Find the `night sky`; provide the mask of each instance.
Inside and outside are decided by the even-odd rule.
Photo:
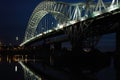
[[[14,44],[12,43],[16,43],[16,36],[18,36],[20,40],[19,41],[20,43],[23,39],[24,35],[27,24],[30,16],[32,12],[36,6],[40,1],[41,0],[0,0],[0,11],[1,9],[0,14],[0,41],[6,44],[10,43]]]

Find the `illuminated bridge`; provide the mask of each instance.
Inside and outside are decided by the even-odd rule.
[[[33,12],[29,20],[27,28],[25,34],[24,40],[20,45],[20,46],[24,46],[29,45],[37,41],[41,41],[47,39],[52,38],[51,40],[48,40],[48,44],[49,43],[55,42],[53,37],[55,37],[63,34],[67,35],[63,38],[61,38],[55,39],[55,40],[60,41],[64,41],[68,40],[71,41],[72,45],[73,46],[81,48],[81,43],[84,47],[89,45],[91,46],[96,45],[100,37],[105,34],[111,33],[116,31],[118,26],[119,26],[120,8],[120,4],[119,0],[111,0],[110,2],[106,2],[103,0],[98,0],[94,2],[95,1],[89,0],[84,1],[86,2],[72,3],[68,3],[53,1],[49,1],[45,0],[39,4],[38,5]],[[26,66],[21,62],[20,63],[24,69],[25,72],[25,76],[30,79],[26,79],[29,80],[33,80],[33,79],[37,80],[41,80],[41,78],[35,74]],[[88,45],[87,42],[91,43]]]
[[[103,0],[99,0],[95,2],[91,1],[87,0],[89,1],[77,3],[68,3],[53,1],[44,1],[39,4],[35,9],[32,14],[29,20],[28,25],[26,30],[24,39],[23,43],[20,44],[20,46],[23,46],[29,44],[38,40],[40,41],[40,40],[53,36],[57,36],[57,34],[66,34],[71,37],[72,37],[73,34],[82,35],[80,34],[85,34],[84,36],[90,36],[86,34],[88,34],[92,31],[92,33],[97,34],[97,35],[103,33],[101,34],[105,34],[102,32],[107,32],[107,30],[113,30],[113,27],[119,23],[118,20],[117,21],[120,11],[120,2],[119,4],[118,0],[113,0],[110,2],[104,2]],[[89,27],[91,28],[92,27],[91,31],[89,28]]]

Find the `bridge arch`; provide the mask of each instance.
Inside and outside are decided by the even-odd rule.
[[[74,3],[68,3],[52,1],[46,1],[48,0],[44,1],[38,4],[38,5],[34,10],[29,20],[25,34],[25,36],[22,44],[19,45],[22,46],[30,42],[35,40],[37,38],[41,38],[39,37],[46,36],[42,34],[46,33],[44,34],[54,32],[55,29],[57,32],[57,29],[63,29],[61,28],[65,27],[75,24],[75,23],[84,21],[89,18],[93,18],[101,15],[102,14],[107,13],[111,13],[111,11],[112,11],[119,8],[118,1],[119,0],[112,0],[112,2],[103,2],[103,0],[97,0],[98,2],[93,3],[91,2],[87,4],[89,4],[87,7],[86,2]],[[58,25],[52,27],[48,29],[44,29],[47,31],[44,31],[40,30],[40,33],[38,34],[36,34],[36,29],[37,29],[40,22],[41,22],[41,21],[47,14],[51,14],[54,19],[58,22]],[[40,29],[42,29],[42,27],[43,26],[39,26],[40,27],[41,27]],[[90,25],[85,23],[84,23],[86,25]],[[53,27],[57,27],[54,29],[53,28]],[[82,26],[80,27],[83,28]],[[82,25],[84,24],[80,24]]]
[[[36,28],[37,28],[39,23],[42,19],[42,18],[48,14],[51,14],[58,22],[59,23],[61,24],[62,23],[68,20],[69,20],[69,18],[67,14],[66,9],[67,9],[69,5],[61,2],[55,3],[57,2],[51,1],[44,1],[42,2],[36,7],[31,16],[29,20],[25,35],[24,41],[25,41],[31,38],[32,37],[36,36],[35,35]]]

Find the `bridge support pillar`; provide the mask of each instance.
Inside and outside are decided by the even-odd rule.
[[[115,63],[114,61],[115,64],[116,74],[116,80],[120,80],[120,23],[116,31],[116,53],[114,59]]]

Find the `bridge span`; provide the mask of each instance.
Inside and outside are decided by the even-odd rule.
[[[87,3],[82,2],[78,3],[73,3],[75,4],[69,3],[60,2],[52,1],[44,1],[39,4],[35,9],[32,14],[28,23],[23,43],[20,44],[20,46],[22,46],[30,44],[38,40],[40,41],[40,40],[51,37],[57,36],[61,34],[71,35],[75,31],[79,33],[79,35],[83,34],[87,37],[90,32],[94,33],[94,35],[100,35],[105,34],[111,32],[115,32],[115,27],[118,26],[119,22],[117,21],[119,21],[117,17],[120,15],[120,2],[119,4],[118,0],[114,0],[111,2],[105,2],[101,0],[98,0],[98,2],[91,2],[91,1]],[[48,19],[51,18],[53,19]],[[79,30],[74,30],[77,29]]]
[[[45,40],[46,40],[50,38],[52,39],[48,41],[46,41],[46,44],[50,44],[56,42],[70,41],[73,47],[74,45],[76,49],[77,47],[81,48],[81,43],[84,47],[86,46],[88,47],[89,45],[92,46],[97,44],[98,40],[102,35],[115,32],[117,33],[117,51],[118,51],[115,55],[114,59],[115,61],[114,62],[116,70],[117,80],[120,80],[120,76],[119,78],[120,72],[119,73],[120,69],[120,41],[120,19],[119,21],[120,13],[120,4],[119,0],[111,0],[110,2],[106,2],[103,0],[97,0],[97,2],[91,1],[93,0],[88,0],[85,2],[73,3],[69,3],[59,2],[51,0],[52,1],[47,0],[43,1],[39,4],[38,5],[33,12],[29,20],[28,25],[26,30],[24,39],[22,43],[20,45],[21,47],[24,46],[30,45],[38,41]],[[41,80],[41,77],[33,72],[33,71],[22,62],[19,62],[22,67],[23,67],[26,78],[26,80],[33,80],[33,79],[37,80]],[[65,35],[64,37],[55,39],[54,38],[61,35]],[[49,73],[48,67],[47,68],[48,72],[47,71],[45,71],[51,75],[53,74]],[[83,42],[88,42],[91,44],[87,44],[87,45]],[[51,70],[54,72],[57,72],[53,70]]]

